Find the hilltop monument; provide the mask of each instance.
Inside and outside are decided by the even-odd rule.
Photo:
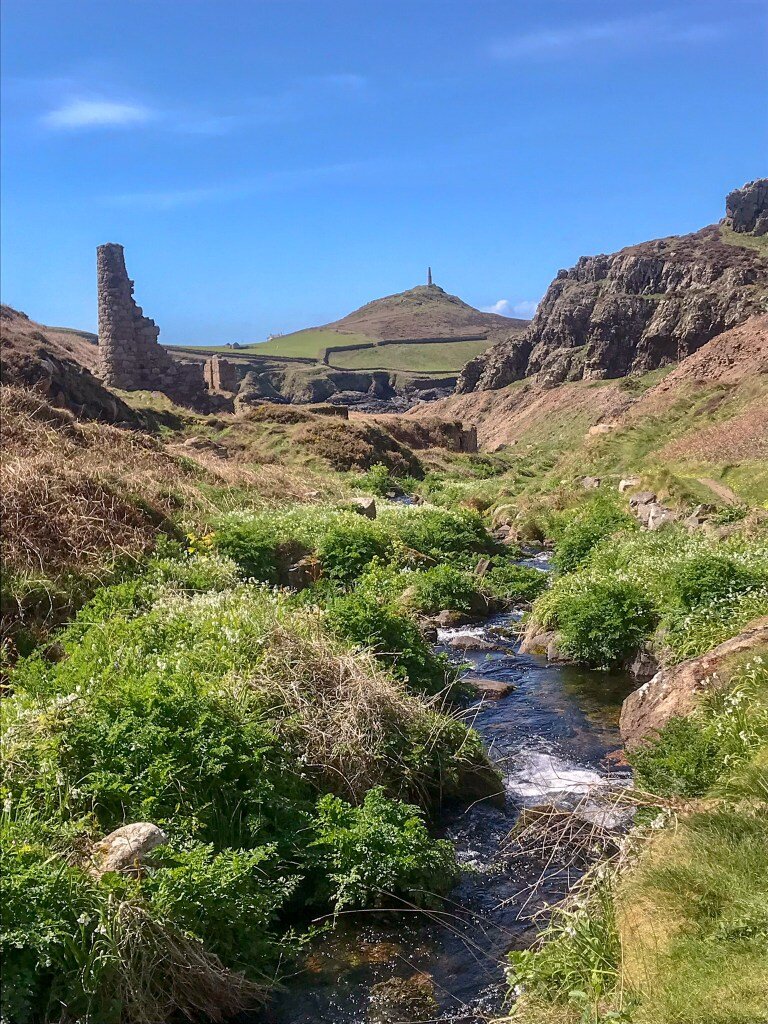
[[[133,298],[134,282],[128,278],[122,244],[109,243],[97,246],[98,319],[99,375],[107,386],[123,390],[148,390],[161,391],[178,403],[200,407],[207,395],[202,362],[184,362],[174,359],[158,341],[159,329],[153,320],[145,316]]]
[[[432,266],[428,267],[427,282],[427,286],[430,287],[433,285],[432,272],[431,267]]]

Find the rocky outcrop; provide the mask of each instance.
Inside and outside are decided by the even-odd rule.
[[[739,233],[746,233],[756,236],[768,235],[768,179],[756,179],[746,184],[742,188],[732,191],[726,198],[726,213],[725,224],[733,230]]]
[[[629,695],[623,703],[620,720],[620,730],[626,749],[631,750],[657,733],[673,718],[691,714],[704,692],[727,686],[730,677],[729,666],[736,659],[768,648],[768,616],[754,622],[741,634],[721,644],[703,656],[691,659],[671,668],[663,668],[652,677],[650,681]]]
[[[528,376],[549,387],[568,381],[613,378],[645,372],[689,356],[716,336],[764,310],[768,293],[768,260],[757,249],[730,242],[727,226],[714,225],[693,234],[641,243],[611,255],[581,257],[573,268],[560,271],[546,293],[529,328],[523,334],[496,345],[464,367],[457,384],[457,393],[499,389]],[[743,226],[738,230],[763,230],[763,183],[757,182],[739,191],[745,194],[729,207],[733,223]]]

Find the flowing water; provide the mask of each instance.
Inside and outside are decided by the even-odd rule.
[[[441,815],[439,832],[454,841],[464,872],[441,911],[429,914],[419,911],[388,915],[360,912],[343,916],[332,933],[319,937],[296,976],[288,979],[266,1014],[268,1024],[389,1024],[433,1020],[475,1024],[492,1019],[504,1007],[504,957],[509,950],[529,947],[537,929],[531,915],[561,899],[585,869],[581,859],[565,855],[553,858],[534,843],[510,840],[510,834],[526,808],[579,809],[580,815],[612,828],[622,825],[620,814],[610,821],[599,798],[608,788],[627,784],[628,772],[610,768],[605,758],[621,746],[617,726],[620,703],[632,687],[628,677],[548,664],[543,659],[518,653],[513,629],[518,612],[493,617],[481,626],[439,632],[437,648],[471,664],[473,673],[515,686],[512,692],[498,700],[474,702],[468,713],[502,772],[507,799],[504,809],[483,800],[468,808],[449,809]],[[450,646],[461,633],[492,641],[494,651],[459,651]],[[540,553],[523,562],[546,571],[548,558]]]

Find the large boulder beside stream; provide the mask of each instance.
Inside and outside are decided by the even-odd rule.
[[[719,645],[707,653],[672,667],[660,669],[649,681],[629,695],[623,703],[620,721],[620,730],[626,749],[630,750],[649,740],[673,718],[687,716],[693,711],[704,693],[725,687],[729,682],[732,666],[735,661],[768,648],[768,616],[756,620],[741,634]]]

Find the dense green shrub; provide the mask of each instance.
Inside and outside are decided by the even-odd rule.
[[[480,593],[480,578],[474,574],[459,570],[449,565],[439,565],[426,570],[413,573],[407,596],[409,607],[425,614],[433,614],[446,609],[468,612],[480,608],[483,603]]]
[[[669,721],[652,744],[638,748],[630,757],[638,787],[644,790],[666,796],[675,795],[689,797],[704,795],[721,773],[722,769],[716,737],[698,721],[688,718],[676,718]]]
[[[532,601],[547,589],[548,581],[546,574],[534,568],[509,563],[505,565],[497,565],[490,568],[482,579],[483,588],[490,594],[503,600],[515,603]]]
[[[598,667],[608,667],[619,662],[634,652],[654,627],[654,610],[640,586],[628,581],[614,579],[605,582],[593,580],[586,588],[573,590],[566,596],[561,597],[557,607],[557,623],[564,650],[579,661]]]
[[[376,559],[386,559],[392,550],[392,540],[379,526],[359,516],[357,521],[331,526],[321,540],[318,552],[325,574],[332,579],[341,583],[351,583]]]
[[[620,530],[629,530],[638,528],[636,520],[620,507],[614,499],[600,494],[577,509],[569,518],[558,539],[554,561],[555,566],[562,572],[572,572],[582,564],[596,545],[606,537]]]
[[[425,642],[417,625],[411,618],[369,593],[356,591],[331,602],[327,615],[328,624],[335,633],[357,645],[369,647],[380,661],[415,689],[435,694],[445,686],[450,667],[446,658],[434,654],[430,646]]]
[[[329,887],[327,896],[338,911],[345,907],[398,906],[398,897],[408,900],[409,905],[434,906],[439,895],[447,892],[456,880],[458,873],[453,847],[448,841],[431,839],[419,808],[388,799],[379,787],[368,792],[362,805],[356,808],[336,797],[326,795],[318,802],[313,849]]]
[[[359,487],[381,497],[391,494],[397,495],[411,491],[417,484],[416,479],[411,476],[395,476],[389,468],[381,463],[377,463],[355,481]]]
[[[276,924],[278,915],[297,887],[301,877],[278,858],[274,847],[232,848],[217,851],[212,845],[195,845],[185,850],[161,848],[153,854],[153,868],[142,878],[139,888],[142,897],[149,901],[155,916],[172,921],[187,934],[195,937],[233,969],[266,970],[276,957]]]
[[[435,508],[418,507],[382,511],[381,523],[393,531],[405,545],[435,559],[449,558],[459,553],[492,551],[493,543],[482,518],[478,513],[469,510],[453,511]]]
[[[436,795],[459,795],[471,774],[491,772],[479,737],[459,722],[411,695],[366,653],[355,653],[328,633],[324,616],[267,587],[247,584],[189,595],[180,583],[215,584],[227,567],[189,567],[190,575],[174,568],[157,589],[150,609],[110,594],[74,630],[61,636],[64,658],[53,665],[40,655],[23,661],[13,671],[14,694],[2,703],[4,752],[2,800],[18,825],[8,843],[2,881],[6,884],[3,943],[11,989],[4,989],[6,1017],[24,1024],[45,1020],[46,1006],[64,1002],[77,1017],[113,1024],[138,1016],[132,993],[152,998],[138,1019],[166,1020],[165,1000],[175,999],[178,979],[189,974],[188,956],[201,967],[194,984],[216,983],[228,991],[224,968],[243,970],[256,982],[271,969],[290,915],[305,906],[372,902],[388,891],[419,900],[418,891],[443,892],[454,876],[449,846],[431,841],[418,812],[383,796],[383,791],[430,803]],[[155,852],[140,880],[108,875],[98,882],[74,866],[92,840],[127,822],[153,820],[169,833],[171,845]],[[358,620],[370,633],[394,626],[412,672],[441,676],[443,668],[405,616]],[[317,796],[338,790],[362,802],[372,787],[381,787],[361,808],[322,802],[315,827]]]
[[[668,664],[701,654],[738,633],[752,620],[768,613],[768,549],[763,538],[752,539],[736,536],[724,542],[715,540],[700,531],[690,534],[676,526],[660,531],[629,531],[610,536],[597,543],[574,571],[557,575],[550,589],[536,599],[533,616],[545,628],[558,629],[561,615],[582,594],[594,591],[596,595],[613,586],[629,581],[641,587],[644,599],[653,610],[653,623],[659,626],[653,640]],[[650,630],[642,639],[652,639]]]
[[[264,518],[231,518],[221,523],[216,531],[215,540],[217,549],[237,563],[248,578],[274,583],[278,581],[278,563],[279,541],[275,525]]]
[[[2,1019],[22,1024],[61,1019],[61,1006],[67,1006],[67,1019],[119,1024],[126,1020],[165,1020],[170,1011],[192,1016],[205,1007],[222,1012],[238,1009],[235,992],[228,993],[226,972],[214,956],[221,954],[230,968],[243,969],[252,979],[271,969],[284,951],[275,925],[278,914],[295,883],[285,869],[269,878],[262,868],[271,853],[265,850],[214,852],[208,847],[194,847],[181,853],[158,849],[140,880],[109,873],[97,881],[54,850],[36,841],[34,825],[27,820],[3,826],[3,868],[0,880],[3,908],[0,948],[3,960]],[[194,963],[195,983],[178,987],[177,982],[189,977]]]
[[[716,553],[704,552],[677,564],[672,574],[671,583],[672,597],[686,609],[691,610],[704,603],[735,596],[757,586],[763,581],[757,572],[740,564],[735,559]]]

